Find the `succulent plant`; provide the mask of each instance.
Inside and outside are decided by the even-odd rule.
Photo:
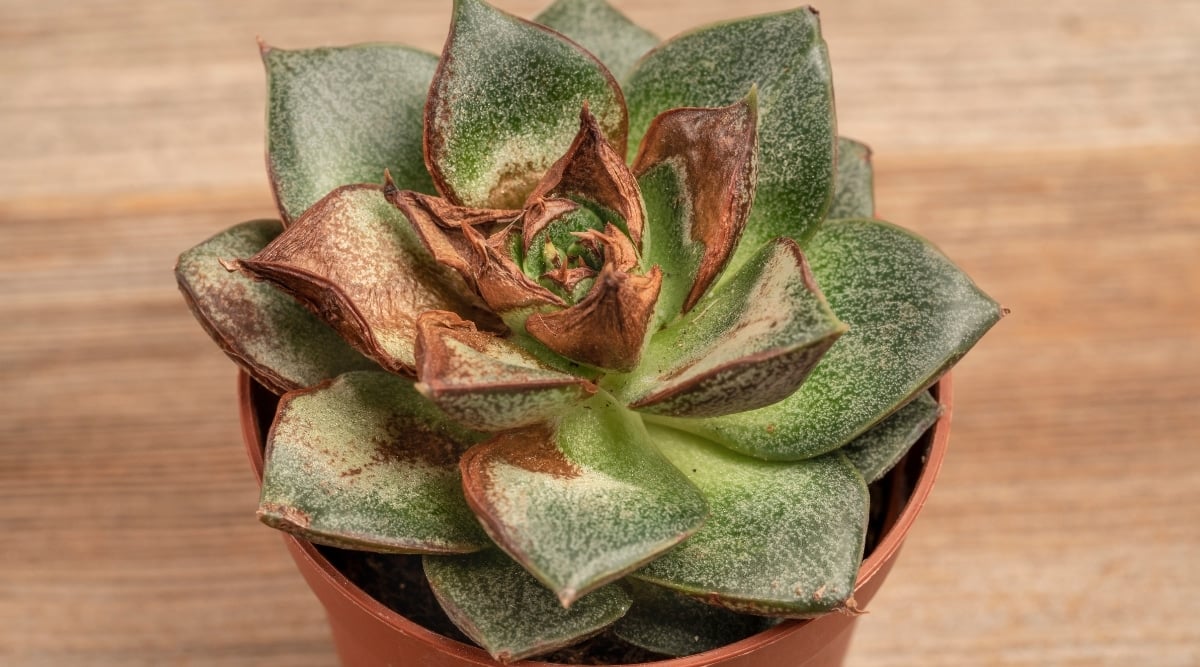
[[[882,476],[939,414],[927,389],[999,319],[1002,310],[929,242],[875,218],[868,148],[836,134],[831,74],[816,12],[808,8],[726,22],[686,33],[662,44],[600,0],[559,0],[531,23],[477,0],[455,0],[450,33],[441,57],[385,44],[302,50],[261,49],[268,73],[268,167],[282,220],[239,224],[180,256],[176,277],[197,319],[229,356],[282,399],[270,434],[259,518],[317,543],[372,551],[423,554],[427,578],[450,619],[494,656],[507,662],[567,645],[607,628],[636,645],[671,654],[688,654],[760,630],[774,617],[806,618],[850,605],[868,523],[868,483]]]

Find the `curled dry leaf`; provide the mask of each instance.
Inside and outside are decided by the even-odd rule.
[[[641,178],[655,169],[670,172],[650,178],[673,179],[673,195],[666,201],[648,258],[650,262],[679,269],[677,284],[691,284],[681,304],[671,302],[666,317],[691,310],[724,268],[741,236],[753,202],[757,173],[757,92],[753,88],[746,98],[730,106],[719,108],[681,108],[662,113],[651,122],[634,163],[634,172]]]

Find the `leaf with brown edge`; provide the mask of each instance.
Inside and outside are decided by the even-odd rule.
[[[520,566],[498,550],[490,549],[465,556],[428,556],[422,559],[426,577],[437,600],[452,622],[498,661],[508,663],[569,646],[601,632],[624,614],[630,605],[629,597],[620,585],[605,586],[580,599],[567,610],[562,607],[556,597]]]
[[[662,457],[648,439],[640,419],[601,394],[546,424],[504,433],[469,450],[460,461],[466,497],[492,539],[568,605],[589,591],[621,576],[682,541],[703,522],[707,509],[694,488]]]
[[[794,241],[785,237],[765,246],[733,275],[715,288],[689,314],[651,338],[644,361],[618,393],[636,410],[676,418],[711,417],[760,408],[790,396],[805,380],[825,353],[847,329],[830,308],[812,276],[804,256]]]
[[[479,0],[455,0],[450,32],[426,103],[424,140],[426,164],[440,192],[453,202],[473,206],[500,208],[519,208],[547,170],[565,153],[576,133],[576,115],[585,102],[589,102],[608,141],[619,154],[624,154],[629,126],[622,91],[606,68],[593,56],[566,38],[544,27],[507,14]]]
[[[422,244],[438,263],[454,269],[471,285],[475,285],[475,264],[482,259],[476,256],[475,248],[463,233],[462,227],[484,226],[486,235],[496,223],[516,220],[522,215],[521,211],[501,209],[482,209],[458,206],[442,198],[397,189],[389,175],[385,174],[384,196],[394,205],[401,210],[413,227]]]
[[[558,0],[541,12],[534,20],[563,34],[581,45],[600,59],[619,80],[624,80],[639,58],[658,44],[660,40],[650,32],[638,26],[604,0]]]
[[[833,193],[836,124],[833,87],[828,55],[816,11],[809,7],[801,8],[718,23],[673,37],[645,56],[637,65],[625,88],[629,104],[631,145],[641,142],[653,119],[666,110],[682,107],[718,107],[734,103],[757,84],[759,107],[759,167],[754,201],[740,242],[728,264],[734,270],[767,242],[780,236],[792,237],[803,246],[824,218]]]
[[[413,373],[417,315],[427,310],[450,310],[475,321],[501,328],[496,316],[481,305],[454,272],[437,264],[422,246],[407,219],[386,200],[379,185],[356,185],[340,188],[330,193],[254,257],[232,263],[250,276],[273,283],[294,296],[324,318],[355,347],[387,369],[399,373]]]
[[[580,128],[575,138],[565,154],[553,165],[530,195],[526,205],[554,196],[590,201],[619,215],[623,229],[636,244],[640,245],[645,225],[645,211],[635,178],[625,163],[623,154],[615,150],[606,139],[597,121],[585,103],[580,115]]]
[[[497,431],[532,425],[546,420],[593,394],[597,388],[590,382],[552,368],[509,340],[487,332],[478,331],[474,325],[447,311],[430,311],[421,315],[417,323],[418,390],[459,423],[480,431]]]
[[[313,385],[347,371],[376,368],[374,364],[351,347],[332,329],[288,295],[269,285],[259,284],[244,276],[225,269],[219,261],[247,258],[255,254],[283,231],[279,221],[261,220],[238,224],[180,255],[175,270],[176,279],[190,309],[205,330],[226,354],[258,381],[277,394]]]
[[[904,455],[938,419],[941,414],[941,407],[929,392],[924,392],[878,424],[846,445],[840,450],[860,472],[869,484],[880,479],[897,464]]]
[[[680,313],[689,311],[722,272],[741,235],[753,202],[757,173],[757,93],[753,88],[747,98],[723,108],[686,108],[670,110],[657,116],[650,125],[633,166],[653,222],[645,249],[645,264],[661,266],[667,278],[658,305],[660,320],[668,322]]]
[[[549,290],[534,281],[524,274],[509,253],[515,231],[510,228],[504,232],[485,239],[481,233],[470,227],[463,227],[463,233],[472,251],[473,263],[472,267],[473,275],[472,280],[484,301],[493,309],[501,314],[544,306],[565,306],[566,302]]]
[[[719,417],[672,420],[672,426],[698,434],[740,452],[765,459],[790,460],[809,458],[842,447],[915,397],[957,362],[1002,316],[1003,309],[931,243],[913,233],[881,220],[827,220],[812,238],[804,253],[833,311],[849,326],[798,390],[780,402],[754,410]]]
[[[839,451],[809,460],[789,462],[763,461],[742,456],[703,438],[651,424],[648,432],[661,452],[698,487],[711,508],[707,522],[689,539],[630,576],[737,612],[797,618],[813,617],[838,608],[851,598],[862,559],[870,498],[866,483],[852,464]]]
[[[569,359],[598,368],[628,372],[636,367],[641,356],[647,330],[662,281],[662,272],[655,266],[647,275],[635,275],[624,272],[607,263],[601,270],[589,292],[583,299],[569,308],[547,313],[534,313],[528,317],[524,328],[530,335],[551,350]]]
[[[383,372],[355,372],[308,390],[289,393],[282,398],[268,439],[259,517],[266,524],[319,543],[368,551],[404,553],[469,553],[490,545],[463,498],[457,464],[459,454],[482,437],[450,421],[418,393],[409,379]]]
[[[873,170],[871,162],[872,151],[866,144],[844,137],[838,137],[834,197],[826,218],[830,219],[871,218],[875,217]]]

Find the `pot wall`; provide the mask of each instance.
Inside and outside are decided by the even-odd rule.
[[[340,659],[345,667],[495,667],[499,664],[482,650],[438,635],[400,616],[360,590],[327,561],[312,544],[285,533],[283,538],[301,573],[326,610]],[[834,613],[808,621],[791,621],[741,641],[697,655],[642,664],[657,667],[839,667],[843,662],[858,617],[846,614]],[[901,545],[932,488],[948,445],[952,408],[952,382],[948,373],[932,389],[945,411],[934,426],[924,464],[910,495],[902,494],[908,485],[894,482],[883,536],[860,570],[854,598],[860,608],[865,608],[882,584],[898,556]],[[262,479],[265,424],[270,418],[270,395],[242,372],[239,377],[239,397],[243,437],[256,477]],[[889,475],[904,476],[905,466],[903,461]],[[532,667],[552,664],[526,661],[517,664]]]

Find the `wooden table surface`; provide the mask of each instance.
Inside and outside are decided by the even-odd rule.
[[[849,666],[1074,665],[1200,666],[1200,133],[1200,3],[1098,0],[1009,2],[832,0],[820,7],[834,63],[841,132],[875,145],[880,213],[933,239],[1012,312],[956,370],[957,410],[949,460],[896,570],[861,625]],[[439,50],[450,10],[447,0],[216,2],[1,0],[0,5],[0,536],[0,665],[330,665],[335,660],[321,610],[294,570],[276,533],[255,522],[256,492],[239,442],[232,367],[192,320],[173,284],[175,254],[236,221],[274,214],[262,160],[264,88],[254,35],[286,48],[387,39]],[[659,35],[739,14],[786,8],[776,0],[618,2]],[[542,0],[499,0],[502,7],[530,16]]]

